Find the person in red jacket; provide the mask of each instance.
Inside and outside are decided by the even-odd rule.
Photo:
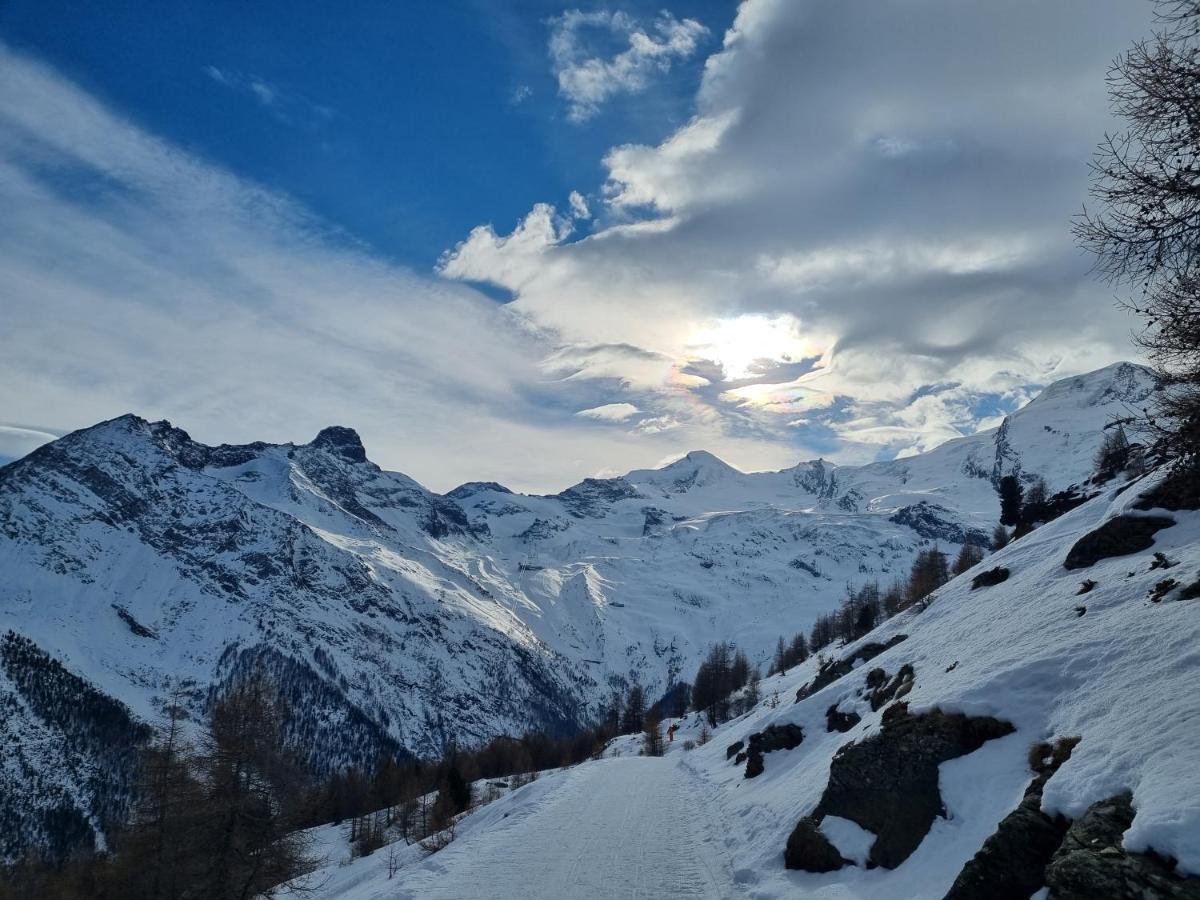
[[[668,742],[673,742],[674,735],[677,728],[677,724],[673,724],[667,729]]]

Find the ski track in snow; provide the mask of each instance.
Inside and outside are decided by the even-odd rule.
[[[671,759],[632,758],[607,760],[574,769],[537,810],[513,823],[464,837],[406,876],[401,876],[392,896],[425,900],[463,900],[486,897],[494,900],[577,897],[652,900],[656,898],[727,898],[741,896],[733,881],[722,844],[713,840],[708,827],[709,808],[701,793],[692,788],[690,776]]]

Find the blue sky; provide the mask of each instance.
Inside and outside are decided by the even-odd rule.
[[[262,185],[282,191],[392,259],[425,270],[481,220],[509,228],[527,212],[532,198],[563,204],[572,190],[603,182],[602,155],[613,143],[656,143],[689,118],[705,52],[692,54],[636,95],[619,98],[586,123],[570,124],[548,58],[547,37],[564,4],[534,0],[447,0],[443,2],[310,2],[198,3],[175,0],[82,4],[56,0],[10,0],[0,7],[0,36],[13,47],[35,54],[154,133]],[[701,46],[711,51],[733,18],[734,3],[686,0],[671,7],[677,18],[694,18],[710,29]],[[656,3],[584,4],[581,9],[624,10],[636,18],[654,19]]]
[[[761,0],[667,3],[105,3],[7,0],[0,12],[0,394],[0,457],[21,455],[50,436],[128,412],[171,420],[205,442],[305,441],[329,423],[358,428],[373,459],[443,490],[465,480],[495,480],[534,491],[662,463],[691,449],[706,449],[745,469],[781,468],[817,456],[849,463],[907,455],[992,425],[1049,381],[1133,357],[1130,321],[1071,240],[1070,223],[1086,196],[1088,159],[1112,120],[1103,78],[1112,59],[1150,27],[1150,5],[1124,0],[1013,0],[1002,5],[943,0]]]

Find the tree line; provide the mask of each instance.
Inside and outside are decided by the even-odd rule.
[[[346,824],[353,853],[364,856],[392,841],[402,841],[435,852],[452,839],[456,818],[500,787],[516,788],[538,777],[536,773],[596,758],[616,734],[642,732],[654,754],[662,753],[660,723],[666,703],[688,703],[689,685],[678,685],[659,702],[647,707],[644,690],[636,683],[616,694],[601,722],[566,736],[533,731],[517,737],[500,736],[475,749],[448,748],[434,761],[387,754],[369,768],[351,766],[322,779],[313,775],[302,755],[289,747],[286,730],[288,708],[273,680],[262,673],[246,677],[215,698],[198,730],[177,698],[166,704],[161,722],[139,749],[131,803],[126,818],[109,822],[104,849],[65,856],[31,853],[0,876],[0,900],[36,897],[48,900],[242,900],[272,895],[284,886],[301,895],[314,862],[309,856],[305,829],[325,823]],[[475,796],[471,783],[484,781],[484,796]]]

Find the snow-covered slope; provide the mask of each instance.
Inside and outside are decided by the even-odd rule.
[[[763,681],[761,705],[713,732],[710,743],[688,750],[683,741],[699,733],[696,714],[686,719],[664,759],[629,758],[631,739],[618,739],[617,756],[546,777],[467,818],[454,844],[432,857],[413,857],[388,881],[380,858],[357,859],[349,869],[316,873],[330,878],[318,897],[347,900],[393,897],[581,897],[614,892],[588,886],[607,885],[621,896],[908,898],[1046,897],[1057,900],[1109,897],[1180,898],[1200,897],[1200,652],[1200,512],[1141,508],[1160,471],[1131,486],[1111,484],[1097,498],[1019,540],[939,590],[928,608],[904,612],[859,641]],[[799,745],[762,753],[763,770],[753,778],[739,752],[766,736],[800,728]],[[1138,533],[1137,522],[1164,518],[1152,540],[1121,544],[1113,535]],[[999,585],[974,587],[976,575],[999,568],[1009,573]],[[1100,533],[1107,557],[1072,552]],[[785,867],[785,850],[795,829],[808,838],[791,842],[792,861],[823,872]],[[858,660],[838,671],[838,660]]]
[[[198,709],[214,685],[248,668],[265,667],[284,684],[299,712],[291,728],[319,768],[373,759],[382,749],[434,754],[450,736],[466,744],[533,726],[569,728],[594,714],[615,686],[638,678],[653,696],[692,671],[709,643],[731,638],[762,662],[780,633],[798,631],[839,602],[847,584],[902,575],[918,547],[935,540],[949,546],[990,530],[998,515],[994,484],[1000,474],[1042,475],[1054,490],[1085,479],[1104,424],[1143,402],[1153,388],[1147,370],[1121,364],[1055,384],[996,430],[962,438],[921,456],[856,468],[811,461],[780,472],[744,474],[706,453],[694,452],[665,468],[585,481],[554,496],[518,496],[495,484],[467,484],[442,497],[371,463],[353,430],[329,427],[307,445],[202,446],[173,426],[126,416],[57,440],[0,470],[0,602],[7,627],[97,690],[126,704],[133,719],[150,720],[166,694],[180,688]],[[14,706],[5,726],[28,768],[49,783],[62,771],[62,754],[21,738],[48,724],[18,687],[4,685]]]

